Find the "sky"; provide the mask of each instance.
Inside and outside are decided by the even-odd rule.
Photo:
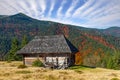
[[[120,28],[120,0],[0,0],[0,15],[13,15],[19,13],[23,13],[33,18],[41,20],[44,20],[58,22],[66,24],[70,24],[80,26],[91,28],[107,28],[113,26],[119,26]]]

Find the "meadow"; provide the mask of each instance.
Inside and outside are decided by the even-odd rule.
[[[23,63],[19,61],[9,62],[1,61],[0,64],[0,80],[120,80],[120,70],[102,69],[104,68],[92,68],[80,66],[75,66],[68,68],[70,69],[60,70],[56,70],[48,69],[41,67],[29,67],[22,69],[18,68],[19,65]]]

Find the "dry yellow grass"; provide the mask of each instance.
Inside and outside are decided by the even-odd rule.
[[[120,70],[113,70],[98,68],[92,69],[88,69],[72,70],[53,70],[42,68],[34,67],[30,67],[23,69],[18,69],[17,66],[23,63],[21,62],[14,62],[10,63],[4,62],[0,62],[0,80],[120,80]],[[115,79],[116,78],[118,79]]]

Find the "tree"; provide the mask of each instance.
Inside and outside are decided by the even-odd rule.
[[[120,52],[119,51],[115,51],[114,55],[113,56],[114,65],[113,68],[116,69],[120,69]]]
[[[105,57],[106,58],[105,62],[106,66],[106,68],[113,69],[120,69],[120,52],[119,51],[115,51],[111,56]]]
[[[109,57],[106,65],[108,67],[106,68],[113,69],[114,68],[114,64],[113,57]]]
[[[21,57],[16,54],[16,53],[19,49],[19,43],[17,39],[18,38],[13,38],[11,44],[11,48],[8,53],[6,58],[7,58],[8,61],[21,60]]]
[[[24,35],[21,43],[21,48],[25,46],[28,42],[28,40],[26,36],[27,35]]]
[[[76,65],[80,65],[83,64],[83,57],[81,53],[79,52],[78,51],[75,55],[75,63]]]

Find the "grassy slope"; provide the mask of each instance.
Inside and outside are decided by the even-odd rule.
[[[71,67],[70,69],[64,70],[53,70],[42,68],[34,67],[30,67],[23,69],[19,69],[16,67],[20,64],[22,64],[22,62],[14,62],[10,63],[4,62],[0,62],[0,80],[114,80],[114,78],[118,78],[116,79],[119,80],[120,78],[120,73],[119,69],[117,72],[117,70],[113,70],[98,68],[90,68],[78,66]]]

